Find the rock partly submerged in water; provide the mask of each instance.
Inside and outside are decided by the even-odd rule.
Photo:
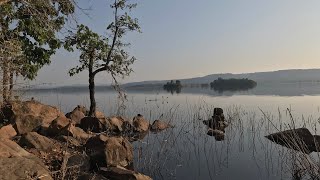
[[[225,120],[224,114],[223,113],[223,109],[221,108],[214,108],[214,114],[211,118],[207,120],[203,120],[202,122],[208,127],[207,134],[208,135],[210,136],[214,136],[217,141],[220,141],[224,140],[225,134],[225,129],[228,125],[228,124]]]
[[[155,120],[152,124],[150,128],[151,131],[156,132],[162,131],[169,128],[172,128],[173,126],[166,122],[158,120]]]
[[[107,120],[108,126],[108,130],[112,132],[116,132],[119,133],[124,131],[125,129],[124,125],[125,121],[125,119],[123,117],[119,116],[111,116],[113,117],[108,117]]]
[[[320,152],[320,136],[315,135],[315,136],[311,134],[311,132],[306,128],[300,128],[296,129],[293,129],[280,132],[269,135],[265,137],[278,144],[286,147],[292,149],[303,152],[308,154],[312,152]]]
[[[225,134],[223,131],[217,129],[213,129],[209,128],[207,132],[207,135],[212,136],[214,136],[217,141],[221,141],[224,140]]]
[[[139,132],[144,132],[149,130],[150,125],[148,121],[140,114],[139,114],[133,118],[133,123],[134,131]]]

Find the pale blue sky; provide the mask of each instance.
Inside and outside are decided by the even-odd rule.
[[[282,69],[313,68],[320,68],[320,0],[303,1],[299,0],[187,0],[138,0],[138,6],[134,11],[133,15],[139,19],[143,33],[139,34],[131,34],[126,38],[132,45],[129,52],[139,59],[133,66],[135,72],[122,82],[150,80],[177,79],[206,75],[216,73],[239,73],[277,70]],[[37,83],[53,83],[58,85],[77,84],[87,84],[87,71],[75,77],[68,77],[67,71],[78,63],[77,55],[60,50],[52,59],[51,65],[42,69],[37,79]],[[106,26],[110,19],[110,9],[107,4],[108,0],[80,0],[80,6],[84,8],[91,6],[93,10],[89,11],[90,18],[79,11],[76,16],[78,21],[89,26],[99,33],[104,33]],[[97,78],[97,84],[110,83],[110,76],[102,75]]]

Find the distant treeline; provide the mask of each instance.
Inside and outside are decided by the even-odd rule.
[[[164,86],[163,84],[163,89],[167,90],[169,92],[174,93],[172,92],[180,93],[181,91],[182,85],[180,80],[176,80],[175,83],[172,79],[169,83],[168,81]]]
[[[229,79],[225,79],[219,78],[210,83],[211,88],[215,89],[216,90],[245,90],[250,89],[256,87],[257,83],[254,81],[246,78],[244,79],[233,79],[235,78]]]

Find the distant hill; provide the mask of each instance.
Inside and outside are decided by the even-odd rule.
[[[291,69],[289,70],[284,70],[265,72],[246,73],[236,74],[229,73],[219,74],[213,74],[202,77],[198,77],[185,79],[180,79],[182,84],[200,84],[209,83],[216,79],[220,77],[225,79],[234,78],[246,78],[251,79],[255,81],[259,84],[260,83],[284,83],[301,82],[305,82],[320,81],[320,69]],[[124,84],[124,87],[139,86],[147,85],[145,86],[164,84],[172,79],[167,80],[157,81],[148,81],[136,82]],[[175,78],[171,80],[176,80]]]

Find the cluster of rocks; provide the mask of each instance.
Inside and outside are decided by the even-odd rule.
[[[207,134],[211,136],[214,136],[217,141],[219,141],[224,140],[225,134],[225,129],[228,125],[229,124],[225,121],[225,117],[223,113],[223,109],[221,108],[214,108],[214,112],[213,116],[209,119],[208,120],[204,120],[203,122],[208,128]]]
[[[128,179],[147,180],[152,178],[135,171],[129,168],[133,162],[133,148],[131,142],[146,135],[149,130],[156,132],[163,130],[172,126],[165,122],[157,120],[151,125],[143,116],[139,114],[131,120],[118,116],[107,117],[101,112],[97,111],[95,117],[88,117],[86,108],[82,106],[77,106],[73,111],[66,114],[62,113],[58,108],[51,106],[42,104],[39,102],[32,100],[21,102],[12,102],[1,108],[0,115],[0,179],[41,179],[45,180],[56,179],[75,179],[73,177],[77,177],[76,179]]]

